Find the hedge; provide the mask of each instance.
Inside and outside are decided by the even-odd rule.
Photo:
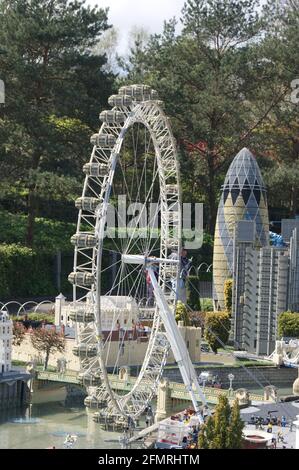
[[[200,296],[199,281],[198,276],[188,276],[186,281],[187,299],[187,303],[189,307],[193,310],[197,311],[201,309],[200,304]]]
[[[24,297],[50,295],[56,295],[53,276],[54,268],[53,264],[54,260],[53,255],[41,254],[33,251],[32,249],[14,244],[10,245],[2,244],[0,247],[0,299],[14,299],[18,297]]]
[[[0,244],[0,301],[9,300],[14,300],[20,298],[30,298],[46,296],[50,298],[59,294],[56,284],[56,254],[52,252],[48,253],[40,250],[35,250],[16,244]],[[68,280],[68,275],[73,269],[73,253],[62,253],[61,286],[61,291],[66,295],[72,293],[72,287]],[[104,293],[111,284],[111,274],[106,270],[102,280],[102,287]],[[105,253],[103,261],[103,267],[109,266],[110,261],[109,253]]]

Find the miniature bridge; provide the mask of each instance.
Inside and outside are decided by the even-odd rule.
[[[42,382],[56,382],[68,384],[76,384],[80,385],[77,372],[69,370],[64,373],[62,373],[51,371],[37,371],[35,373],[35,379]],[[190,401],[190,395],[184,384],[175,382],[167,382],[168,394],[168,398],[172,400],[172,402]],[[207,402],[211,404],[217,404],[219,395],[226,395],[231,403],[234,401],[237,395],[237,391],[228,390],[209,387],[205,387],[203,389]],[[121,379],[117,376],[110,374],[109,377],[112,389],[118,392],[126,393],[130,391],[135,383],[136,378],[131,376],[125,379]],[[264,395],[250,394],[250,400],[259,401],[264,401]],[[196,397],[200,403],[200,397],[196,394]]]

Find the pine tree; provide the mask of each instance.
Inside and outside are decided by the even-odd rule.
[[[108,28],[106,10],[85,5],[85,1],[51,0],[0,0],[0,44],[4,51],[0,56],[1,79],[5,82],[6,90],[5,105],[0,108],[0,149],[1,173],[6,175],[14,190],[10,193],[17,199],[23,197],[27,206],[28,218],[26,240],[28,246],[34,246],[34,234],[35,220],[45,204],[49,199],[48,195],[54,186],[59,189],[52,199],[61,200],[73,200],[73,194],[78,192],[78,177],[82,178],[82,166],[86,159],[83,151],[93,130],[98,128],[98,110],[106,103],[111,90],[111,77],[101,70],[106,58],[91,52],[103,32]]]
[[[235,401],[232,408],[230,407],[228,399],[225,395],[221,395],[213,415],[209,417],[205,425],[203,425],[200,431],[198,441],[198,447],[202,449],[237,449],[242,448],[242,432],[244,427],[244,423],[240,416],[240,410],[238,400]]]
[[[231,410],[230,424],[228,434],[228,448],[233,449],[239,449],[243,447],[242,436],[242,432],[244,427],[244,423],[240,415],[240,409],[238,400],[236,399]]]
[[[221,395],[217,406],[215,410],[214,418],[214,422],[215,434],[212,443],[212,448],[219,449],[223,449],[227,448],[228,440],[229,429],[230,419],[230,407],[228,399],[225,395]]]
[[[203,425],[200,431],[198,439],[198,448],[201,449],[208,449],[209,447],[209,443],[207,437],[206,431],[207,429],[207,425]]]

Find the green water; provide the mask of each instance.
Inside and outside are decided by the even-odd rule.
[[[78,438],[74,448],[81,449],[107,449],[120,448],[119,438],[121,433],[108,432],[101,429],[99,425],[92,420],[92,413],[87,413],[86,408],[82,406],[66,407],[63,402],[55,402],[53,403],[35,404],[23,410],[10,410],[0,411],[0,449],[44,449],[48,447],[64,448],[64,442],[67,434],[76,434]],[[279,388],[279,396],[288,395],[292,393],[291,387]],[[187,403],[176,406],[172,411],[174,413],[183,409]],[[263,394],[261,389],[250,390],[251,393]],[[153,403],[153,410],[155,407],[155,403]]]
[[[50,404],[32,405],[26,410],[12,411],[0,411],[0,449],[43,449],[53,446],[57,448],[62,448],[67,434],[76,434],[78,437],[74,448],[81,449],[111,449],[120,447],[118,440],[120,434],[102,430],[99,425],[92,420],[92,416],[87,414],[86,409],[82,407],[77,407],[67,408],[61,403],[48,403]]]

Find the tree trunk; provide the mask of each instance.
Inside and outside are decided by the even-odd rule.
[[[213,159],[213,154],[212,156],[211,151],[208,156],[208,176],[209,180],[208,187],[208,193],[209,213],[209,217],[208,221],[209,234],[214,235],[215,226],[217,213],[216,196],[215,191],[215,171]]]
[[[50,350],[47,350],[46,353],[45,361],[44,366],[44,370],[47,370],[49,358],[50,352]]]
[[[209,195],[208,193],[209,207],[209,233],[212,235],[214,235],[216,219],[217,214],[216,199],[214,188],[210,188]]]
[[[26,240],[26,244],[29,248],[33,246],[34,236],[34,229],[36,214],[36,198],[35,191],[34,187],[29,189],[28,202],[28,212],[27,227]]]
[[[291,188],[291,192],[290,211],[290,218],[295,218],[297,214],[297,200],[298,194],[297,187],[294,185],[293,184]]]

